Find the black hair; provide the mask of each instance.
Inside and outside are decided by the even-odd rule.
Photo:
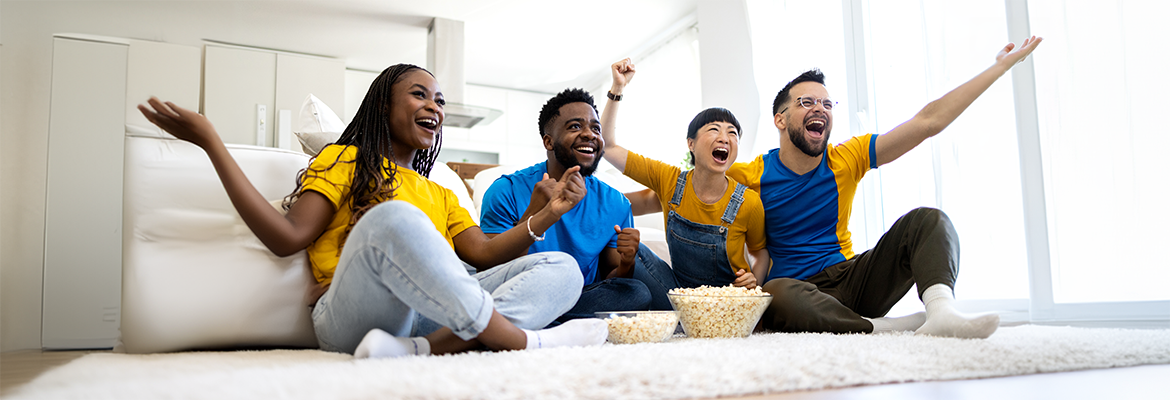
[[[780,106],[787,102],[790,98],[790,91],[792,87],[800,83],[807,82],[815,82],[824,85],[824,74],[818,69],[814,69],[806,71],[801,74],[796,78],[786,84],[782,90],[777,95],[774,101],[772,110],[774,115],[780,112]]]
[[[722,122],[729,123],[735,126],[737,136],[742,136],[742,129],[740,123],[730,110],[719,107],[712,107],[699,112],[692,120],[688,126],[687,139],[695,139],[699,129],[708,124],[715,122]],[[692,151],[688,160],[689,164],[693,166],[695,158]]]
[[[346,198],[341,199],[341,203],[351,200],[349,204],[352,215],[348,230],[373,206],[394,197],[394,192],[398,185],[396,181],[397,164],[386,160],[393,160],[392,130],[389,121],[393,85],[398,82],[410,71],[418,70],[431,74],[423,68],[408,64],[398,64],[387,68],[372,82],[352,121],[334,144],[356,147],[357,153],[354,160],[347,161],[355,164],[352,178],[348,185],[332,184],[351,188]],[[411,167],[422,176],[428,176],[441,147],[442,131],[439,126],[434,143],[429,149],[417,149]],[[328,167],[320,170],[309,168],[301,170],[297,177],[297,187],[294,192],[285,198],[283,205],[286,210],[303,193],[305,178],[309,176],[319,176],[339,162],[341,153]]]
[[[577,102],[583,102],[589,104],[597,112],[593,97],[587,91],[577,88],[563,90],[547,101],[541,109],[538,119],[538,126],[540,137],[546,136],[546,129],[548,124],[559,115],[560,109],[565,105]]]

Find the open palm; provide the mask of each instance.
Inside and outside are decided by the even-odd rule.
[[[1010,66],[1022,61],[1041,43],[1044,38],[1033,36],[1024,41],[1017,49],[1014,43],[1007,44],[996,56],[996,62],[1005,63]]]

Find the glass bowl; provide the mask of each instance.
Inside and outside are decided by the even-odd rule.
[[[683,329],[687,336],[693,338],[727,338],[746,337],[751,334],[772,299],[771,294],[740,296],[725,296],[668,294],[672,307],[676,310]]]
[[[678,325],[679,317],[675,311],[627,311],[623,312],[595,312],[596,317],[605,320],[608,324],[608,342],[618,344],[625,344],[655,342],[661,342],[672,337]]]

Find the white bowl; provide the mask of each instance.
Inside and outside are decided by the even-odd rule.
[[[679,318],[675,311],[627,311],[625,312],[596,312],[595,315],[608,323],[608,342],[618,344],[626,344],[652,342],[661,342],[672,337],[678,324]]]

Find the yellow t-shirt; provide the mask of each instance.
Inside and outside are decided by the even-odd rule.
[[[324,148],[314,160],[304,178],[303,191],[315,191],[327,197],[334,206],[335,215],[325,230],[307,249],[313,273],[318,282],[326,284],[330,283],[338,262],[343,245],[341,241],[352,217],[351,201],[348,197],[355,167],[354,161],[357,154],[357,146],[330,145]],[[394,191],[394,200],[405,201],[415,206],[428,216],[436,228],[453,248],[453,238],[467,229],[476,226],[465,208],[460,206],[457,198],[453,192],[406,168],[398,168],[396,175],[397,187]],[[384,165],[389,166],[390,160],[383,158]]]
[[[726,247],[728,258],[734,271],[741,269],[751,271],[744,254],[744,243],[752,252],[765,248],[766,242],[763,207],[758,193],[748,189],[744,194],[744,200],[728,232]],[[656,160],[648,159],[631,151],[628,154],[624,174],[657,193],[664,211],[664,220],[668,219],[671,201],[681,169]],[[735,181],[729,179],[727,190],[719,201],[713,204],[703,203],[695,194],[690,182],[693,174],[688,172],[684,193],[678,207],[674,211],[691,222],[709,225],[723,225],[722,217],[736,187]]]

